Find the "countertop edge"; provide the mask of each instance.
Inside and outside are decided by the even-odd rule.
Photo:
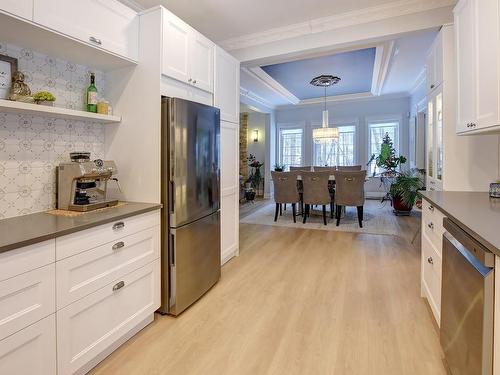
[[[46,241],[92,228],[109,223],[114,221],[131,217],[158,210],[162,208],[162,204],[157,203],[157,204],[152,203],[147,207],[139,208],[133,211],[127,212],[111,217],[107,217],[73,227],[35,237],[5,245],[0,247],[0,254],[17,249]],[[40,214],[52,215],[42,211]]]
[[[428,201],[433,205],[438,208],[441,212],[469,235],[476,239],[479,243],[485,247],[496,256],[500,256],[500,249],[499,249],[481,236],[477,234],[474,230],[465,225],[461,220],[453,215],[445,208],[430,197],[426,195],[426,191],[418,192],[418,193],[422,198]]]

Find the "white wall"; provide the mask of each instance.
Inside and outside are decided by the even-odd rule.
[[[356,122],[357,126],[356,135],[357,163],[365,166],[370,156],[368,150],[368,134],[367,127],[370,120],[390,118],[398,119],[400,122],[400,152],[403,156],[408,154],[408,114],[410,110],[410,102],[408,97],[398,98],[382,99],[382,98],[353,101],[333,102],[327,104],[331,122],[335,124],[341,124],[344,122]],[[307,106],[300,106],[283,108],[279,108],[276,112],[276,119],[277,127],[292,125],[302,125],[307,128],[315,124],[321,124],[323,105],[309,105]],[[311,132],[305,131],[306,137],[304,151],[304,165],[312,165],[312,139],[307,139]],[[276,143],[276,150],[279,145]]]

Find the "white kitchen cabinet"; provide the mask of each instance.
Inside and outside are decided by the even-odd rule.
[[[158,260],[149,264],[114,281],[108,285],[57,312],[57,337],[58,375],[72,374],[77,371],[87,370],[86,366],[107,349],[136,326],[149,317],[160,305],[160,264]]]
[[[427,83],[427,91],[431,91],[437,88],[442,84],[443,80],[443,56],[442,35],[440,32],[433,43],[429,52],[428,52],[426,65]]]
[[[31,375],[52,375],[56,374],[56,330],[55,315],[53,314],[45,318],[4,339],[0,341],[0,374]]]
[[[152,262],[160,257],[160,227],[156,226],[122,238],[120,240],[111,242],[57,262],[56,266],[57,284],[57,305],[58,309],[66,306],[110,283],[115,279],[133,271]]]
[[[139,19],[135,11],[116,0],[34,0],[33,18],[34,22],[65,35],[72,37],[83,42],[124,57],[134,61],[138,60]],[[89,56],[89,65],[92,65],[91,56]]]
[[[426,298],[430,306],[435,319],[439,327],[440,324],[441,298],[442,266],[442,240],[444,232],[443,225],[444,214],[430,203],[424,199],[422,210],[422,224],[421,244],[422,248],[421,255],[421,295]]]
[[[163,25],[162,68],[162,74],[202,90],[213,93],[214,89],[214,58],[215,44],[166,9],[162,9]]]
[[[55,312],[55,268],[54,264],[45,266],[0,282],[0,340]]]
[[[214,101],[214,105],[221,110],[221,120],[239,124],[239,110],[240,71],[240,62],[221,48],[217,46],[215,52],[215,78]]]
[[[239,247],[239,124],[221,121],[221,151],[221,258],[223,264],[234,256],[238,255]]]
[[[28,20],[32,20],[33,16],[33,0],[0,0],[0,11],[6,12],[15,16],[23,18]]]
[[[499,24],[500,16],[500,5],[498,0],[461,0],[454,9],[457,58],[457,93],[458,97],[457,118],[457,132],[461,134],[500,130],[500,56],[500,28]]]

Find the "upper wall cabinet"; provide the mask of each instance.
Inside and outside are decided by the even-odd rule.
[[[139,26],[137,13],[130,8],[115,0],[34,0],[33,21],[36,23],[91,45],[127,58],[134,61],[138,61],[138,48]]]
[[[214,104],[217,107],[221,110],[221,120],[239,124],[239,97],[240,75],[240,62],[226,52],[221,48],[217,46],[215,52],[215,81]]]
[[[163,37],[162,60],[162,74],[175,79],[184,83],[192,85],[202,90],[213,93],[214,89],[214,56],[215,44],[192,28],[187,24],[169,11],[163,8]]]
[[[457,119],[457,133],[469,133],[496,132],[500,131],[500,92],[499,88],[500,80],[500,63],[499,59],[500,47],[499,25],[500,15],[499,0],[461,0],[454,9],[455,21],[457,64],[457,92],[458,96]]]
[[[0,10],[25,19],[32,20],[33,14],[33,0],[0,0]]]
[[[432,46],[427,56],[426,72],[427,74],[427,92],[430,92],[437,88],[442,84],[443,80],[443,56],[442,35],[443,34],[439,33],[432,45]]]

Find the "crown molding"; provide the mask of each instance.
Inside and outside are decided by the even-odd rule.
[[[240,97],[244,97],[249,99],[254,102],[271,110],[275,110],[276,106],[272,104],[272,103],[251,91],[246,89],[242,87],[240,87]]]
[[[145,10],[145,7],[133,0],[118,0],[122,3],[132,9],[139,13]]]
[[[455,5],[456,0],[400,0],[389,3],[380,5],[311,20],[282,27],[274,28],[266,31],[249,34],[234,38],[219,41],[218,44],[228,51],[246,48],[297,37],[353,26],[359,25],[391,18],[423,12],[431,10]]]
[[[327,103],[342,102],[369,101],[388,100],[393,99],[408,98],[410,93],[405,92],[376,96],[369,92],[364,92],[362,93],[350,94],[344,95],[330,96],[326,98]],[[324,104],[324,98],[315,98],[313,99],[301,100],[299,104],[295,105],[281,105],[274,107],[278,110],[282,110],[296,108],[300,106],[306,106]]]
[[[240,69],[258,80],[274,92],[279,95],[292,104],[297,104],[301,101],[288,90],[273,78],[269,75],[260,67],[256,67],[248,68],[244,67]]]
[[[380,96],[383,88],[386,81],[388,71],[392,58],[394,54],[395,42],[396,41],[392,40],[377,46],[372,79],[371,92],[374,96]]]

